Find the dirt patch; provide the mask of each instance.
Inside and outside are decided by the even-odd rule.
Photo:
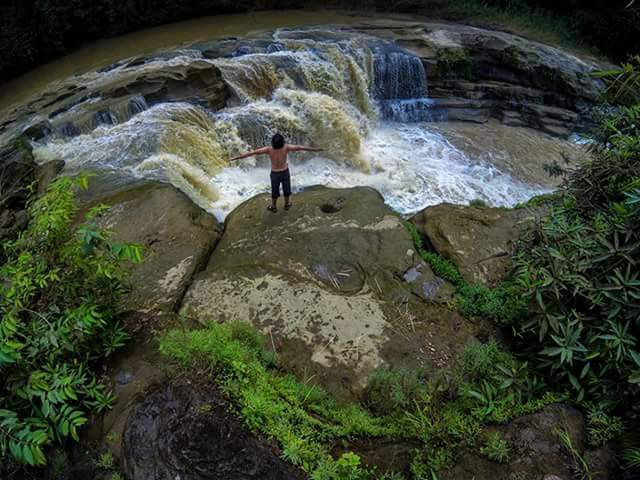
[[[467,344],[475,339],[484,340],[495,335],[495,329],[489,322],[469,320],[450,308],[432,303],[428,304],[415,301],[408,306],[395,305],[395,316],[392,311],[387,312],[387,317],[392,319],[385,331],[389,339],[381,346],[380,354],[387,364],[409,368],[417,368],[433,373],[439,370],[452,367],[456,356]]]
[[[127,478],[134,480],[161,479],[202,480],[247,480],[251,479],[270,480],[293,480],[306,478],[303,472],[284,462],[275,446],[250,433],[238,419],[229,412],[230,404],[210,385],[197,385],[186,382],[161,386],[151,392],[135,406],[127,423],[124,439],[124,467]]]
[[[410,464],[415,450],[423,446],[418,442],[408,442],[390,441],[373,439],[371,440],[359,440],[351,443],[346,447],[341,447],[337,448],[332,452],[335,457],[347,452],[353,452],[360,456],[363,465],[370,469],[380,473],[395,472],[402,474],[410,478]]]

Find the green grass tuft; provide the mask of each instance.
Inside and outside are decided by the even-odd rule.
[[[509,444],[500,432],[494,432],[488,435],[485,446],[480,449],[480,453],[492,460],[499,463],[505,463],[509,462],[510,450]]]
[[[391,415],[395,413],[412,407],[415,403],[424,401],[428,396],[428,390],[419,373],[414,370],[382,367],[375,370],[369,378],[368,385],[364,393],[364,404],[374,413],[382,415]]]

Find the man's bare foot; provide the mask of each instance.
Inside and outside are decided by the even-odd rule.
[[[273,206],[274,205],[269,205],[267,208],[267,210],[271,211],[273,213],[277,213],[277,207]]]
[[[292,203],[290,202],[286,204],[285,203],[284,209],[288,211],[292,206]]]

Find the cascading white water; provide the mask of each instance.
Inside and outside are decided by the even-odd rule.
[[[494,205],[512,205],[544,190],[526,185],[487,163],[471,159],[422,122],[431,116],[424,67],[420,59],[385,41],[326,30],[276,31],[272,43],[257,51],[237,51],[229,58],[205,59],[195,50],[153,60],[139,67],[127,67],[126,62],[102,73],[87,75],[87,81],[100,82],[102,76],[134,75],[136,71],[191,61],[208,62],[218,68],[234,95],[228,107],[214,113],[201,106],[184,103],[162,103],[148,107],[142,97],[124,100],[106,111],[95,98],[73,108],[87,110],[83,120],[62,125],[35,148],[38,161],[64,157],[69,169],[109,169],[124,175],[145,177],[171,182],[220,219],[243,200],[268,189],[268,160],[254,158],[230,166],[228,158],[240,152],[266,144],[274,132],[282,132],[291,143],[312,143],[327,149],[321,156],[298,155],[290,159],[295,189],[317,184],[338,187],[368,185],[378,189],[393,208],[406,214],[441,201],[460,203],[479,197]]]

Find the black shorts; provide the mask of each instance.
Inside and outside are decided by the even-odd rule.
[[[291,187],[290,174],[289,169],[285,169],[287,170],[275,172],[273,170],[270,175],[271,182],[272,198],[277,199],[280,193],[280,184],[282,184],[283,193],[285,197],[291,196]]]

